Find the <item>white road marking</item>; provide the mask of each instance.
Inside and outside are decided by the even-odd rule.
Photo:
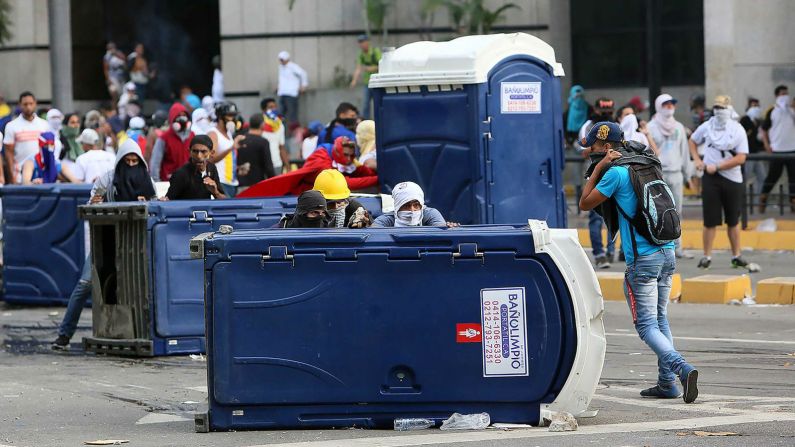
[[[662,430],[682,430],[729,425],[756,423],[795,421],[795,413],[757,413],[751,414],[706,417],[674,420],[584,426],[573,432],[550,432],[545,428],[509,431],[487,431],[452,433],[439,432],[426,434],[413,434],[378,437],[321,441],[312,441],[250,446],[248,447],[399,447],[433,445],[454,443],[498,441],[504,440],[567,436],[646,432]]]
[[[763,402],[780,402],[795,403],[795,397],[782,397],[764,396],[742,395],[724,395],[699,393],[699,399],[717,400],[726,401],[740,401]],[[639,388],[616,385],[611,385],[598,390],[602,390],[608,389],[612,390],[625,391],[636,395],[642,390]],[[598,392],[595,396],[601,396]]]
[[[186,389],[203,393],[207,394],[208,393],[208,389],[206,385],[202,386],[190,387],[185,387]]]
[[[175,422],[190,421],[190,419],[183,417],[175,415],[167,414],[151,413],[141,418],[135,423],[136,425],[151,424],[166,423]]]
[[[774,344],[789,345],[795,345],[795,341],[777,340],[742,339],[722,338],[692,337],[679,337],[675,336],[673,340],[700,341],[719,342],[742,343]],[[638,337],[638,335],[633,333],[606,333],[607,336]]]
[[[617,403],[630,406],[636,406],[661,409],[663,408],[674,409],[684,412],[701,412],[713,414],[717,413],[728,414],[746,414],[750,412],[756,413],[759,410],[745,410],[726,407],[732,402],[722,401],[702,401],[702,395],[696,403],[691,405],[684,405],[681,398],[671,399],[663,399],[625,398],[614,396],[596,394],[593,399],[609,402]]]

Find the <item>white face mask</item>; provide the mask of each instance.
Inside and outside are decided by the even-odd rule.
[[[236,125],[234,121],[227,121],[225,125],[227,133],[230,135],[232,135],[235,131],[236,129]]]
[[[58,132],[61,130],[63,123],[63,118],[52,118],[48,120],[48,123],[53,130],[53,131]]]
[[[661,108],[661,109],[657,111],[658,114],[659,112],[661,116],[665,118],[669,118],[673,116],[675,111],[675,109],[671,108]]]
[[[731,116],[731,110],[727,109],[718,109],[714,111],[714,115],[720,124],[724,124],[730,120]]]
[[[776,104],[780,107],[784,108],[789,106],[791,101],[790,100],[790,96],[788,95],[781,95],[776,98]]]
[[[396,215],[396,226],[420,226],[422,221],[422,209],[417,211],[398,211]]]
[[[749,108],[746,112],[746,115],[753,120],[760,120],[762,117],[762,112],[760,107],[758,106],[754,106]]]

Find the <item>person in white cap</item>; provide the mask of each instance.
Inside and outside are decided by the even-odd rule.
[[[279,106],[288,123],[294,123],[298,122],[298,98],[300,94],[304,93],[308,85],[308,79],[306,71],[297,64],[290,60],[290,54],[286,51],[282,51],[278,54],[279,64],[277,95],[279,99]]]
[[[663,178],[670,188],[673,194],[677,211],[682,216],[683,192],[684,185],[695,172],[690,157],[687,132],[683,124],[677,121],[674,117],[677,101],[670,95],[665,93],[658,96],[655,100],[655,113],[648,125],[649,137],[655,142],[658,149],[657,153],[662,164]],[[676,240],[675,254],[679,258],[692,258],[693,256],[685,253],[681,247],[681,238]]]
[[[82,146],[84,153],[77,158],[71,172],[76,178],[85,183],[92,183],[99,177],[108,171],[114,169],[116,158],[113,153],[106,152],[101,144],[99,135],[95,130],[88,128],[83,131],[77,140]]]
[[[439,211],[433,208],[425,206],[424,193],[420,186],[413,182],[402,182],[395,186],[392,191],[395,212],[392,214],[384,214],[375,219],[371,227],[398,227],[421,226],[433,226],[442,227],[449,226]]]

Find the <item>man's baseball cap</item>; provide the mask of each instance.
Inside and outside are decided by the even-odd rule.
[[[598,140],[612,142],[619,142],[623,141],[623,133],[617,123],[604,121],[600,122],[597,122],[590,130],[587,136],[581,140],[581,145],[584,147],[590,147]]]
[[[664,105],[665,103],[670,102],[673,104],[677,104],[678,100],[672,97],[670,94],[665,93],[658,96],[655,101],[656,106],[658,102],[660,105]]]
[[[285,51],[282,51],[278,53],[278,58],[279,60],[283,60],[285,61],[290,60],[290,56],[289,52]]]
[[[594,107],[598,109],[613,109],[614,107],[614,101],[611,99],[603,97],[601,97],[595,101]]]
[[[96,145],[99,143],[99,136],[97,132],[92,129],[88,128],[84,129],[76,141],[81,144]]]
[[[731,99],[729,96],[725,95],[719,95],[717,96],[716,96],[713,102],[713,107],[717,106],[725,108],[728,108],[731,104]]]
[[[361,34],[357,36],[357,42],[360,42],[369,41],[369,38],[367,34]]]

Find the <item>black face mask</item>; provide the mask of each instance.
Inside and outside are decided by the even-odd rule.
[[[305,214],[300,215],[296,214],[289,221],[286,226],[288,228],[327,228],[329,222],[327,217],[323,215],[315,218],[310,218]]]
[[[355,118],[340,118],[336,121],[340,124],[349,129],[354,129],[357,123],[357,119]]]
[[[592,174],[595,168],[600,161],[606,156],[606,152],[601,152],[597,153],[591,153],[589,156],[590,162],[591,162],[586,171],[583,178],[589,178]]]

